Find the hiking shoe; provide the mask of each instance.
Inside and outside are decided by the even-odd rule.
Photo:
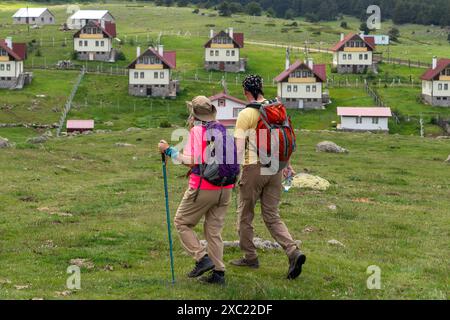
[[[287,279],[292,280],[296,278],[301,274],[302,270],[302,266],[305,262],[306,261],[306,257],[303,253],[298,250],[289,258],[289,268],[288,272]]]
[[[259,268],[259,263],[258,258],[257,258],[253,260],[249,260],[245,258],[241,258],[239,259],[238,259],[230,261],[230,264],[236,266],[244,267],[248,267],[256,269]]]
[[[201,278],[200,281],[204,283],[213,284],[224,285],[225,283],[225,273],[222,271],[218,271],[214,270],[214,271],[209,274],[210,275]]]
[[[189,278],[194,278],[198,277],[202,275],[206,272],[212,270],[215,266],[211,260],[208,256],[209,255],[205,255],[200,261],[196,262],[195,266],[191,272],[188,275]]]

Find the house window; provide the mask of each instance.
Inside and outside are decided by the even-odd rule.
[[[312,87],[312,92],[317,92],[317,87],[318,86],[314,85]]]
[[[134,72],[134,78],[137,79],[139,78],[139,72]]]
[[[158,74],[158,72],[154,72],[154,78],[157,79],[158,79],[159,72]]]
[[[83,41],[79,41],[79,46],[82,47],[83,45]]]
[[[356,124],[362,124],[362,117],[356,117]]]
[[[160,79],[164,79],[164,76],[165,78],[164,72],[160,72]]]
[[[343,60],[347,60],[347,54],[343,54]]]
[[[311,92],[311,86],[307,85],[309,86],[306,86],[306,92]]]
[[[210,56],[214,56],[214,50],[210,50]]]
[[[4,64],[0,64],[0,70],[3,71],[5,70],[5,65]]]
[[[237,118],[239,113],[244,109],[242,108],[234,108],[233,111],[233,117],[236,118]]]
[[[42,22],[44,22],[44,18],[42,16],[41,21]]]
[[[99,45],[99,41],[96,41],[95,44],[96,47],[100,46]]]
[[[368,54],[365,54],[364,57],[365,60],[368,60]]]
[[[293,85],[293,90],[294,92],[298,92],[298,87],[296,84],[294,87]]]
[[[217,49],[215,52],[215,56],[219,56],[219,51]]]
[[[225,99],[222,99],[218,100],[218,106],[221,107],[225,107],[226,105],[226,101]]]
[[[442,91],[441,90],[443,89],[443,85],[442,84],[438,84],[438,90]]]
[[[84,42],[84,46],[88,46],[88,41],[86,39]]]
[[[362,60],[363,60],[363,54],[359,54],[359,59]]]
[[[287,87],[287,92],[291,92],[292,91],[292,87],[293,86],[289,85]]]
[[[6,70],[9,71],[11,70],[11,65],[9,64],[6,65]]]
[[[230,50],[227,50],[226,52],[226,56],[230,56]]]
[[[105,44],[104,41],[101,41],[101,45],[103,48]]]
[[[377,117],[373,117],[372,120],[372,124],[378,124],[379,122],[379,118]]]
[[[231,56],[233,56],[234,58],[235,54],[235,50],[232,50],[231,52]]]
[[[143,79],[144,79],[145,75],[145,73],[143,72],[140,73],[140,78]]]
[[[348,54],[348,60],[352,60],[352,54]]]
[[[449,85],[448,84],[444,84],[444,90],[448,91],[447,90],[449,89]]]

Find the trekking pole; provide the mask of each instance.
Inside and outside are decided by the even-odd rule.
[[[169,209],[168,192],[167,174],[166,165],[166,158],[165,154],[161,154],[162,160],[163,175],[164,181],[165,200],[166,212],[166,217],[168,229],[168,233],[170,252],[171,271],[172,277],[172,284],[176,283],[175,282],[174,266],[173,251],[173,245],[171,232],[170,213]]]

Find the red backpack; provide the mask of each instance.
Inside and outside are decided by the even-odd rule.
[[[247,106],[259,110],[260,115],[256,129],[258,156],[261,158],[264,154],[271,158],[271,157],[278,158],[279,162],[279,168],[282,169],[286,167],[292,154],[296,149],[296,138],[294,130],[292,126],[291,120],[287,113],[285,106],[277,100],[273,100],[266,103],[254,103]],[[278,130],[279,143],[274,145],[275,150],[272,150],[271,141],[271,135],[273,130]],[[266,134],[260,130],[265,130]],[[262,161],[266,164],[268,161]]]

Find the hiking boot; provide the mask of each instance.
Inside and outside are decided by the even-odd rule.
[[[212,270],[215,266],[211,260],[208,256],[209,255],[205,255],[200,261],[196,262],[194,269],[188,274],[189,279],[190,278],[194,278],[198,277],[202,275],[206,272]]]
[[[240,258],[242,259],[238,259],[230,261],[230,264],[236,266],[244,267],[248,267],[256,269],[259,268],[259,263],[258,258],[256,258],[253,260],[249,260],[245,258]]]
[[[287,279],[292,280],[296,278],[301,274],[302,270],[302,266],[305,262],[306,261],[306,257],[303,253],[298,250],[294,252],[294,254],[290,257],[289,258],[289,268],[288,272]]]
[[[225,283],[225,273],[222,271],[217,271],[215,270],[207,276],[201,278],[200,281],[204,283],[213,284],[224,285]]]

